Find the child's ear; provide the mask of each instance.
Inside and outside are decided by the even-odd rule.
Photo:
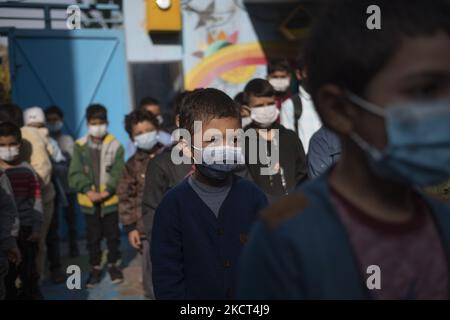
[[[349,135],[353,130],[353,118],[349,112],[353,110],[347,101],[344,91],[336,85],[328,84],[320,88],[316,96],[316,108],[324,124],[329,128],[342,135]]]

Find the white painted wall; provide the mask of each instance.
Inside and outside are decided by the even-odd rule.
[[[132,63],[141,62],[163,62],[182,61],[182,46],[169,44],[165,45],[158,44],[154,44],[151,38],[145,29],[146,18],[145,7],[145,0],[125,0],[123,4],[124,20],[126,43],[127,60]]]

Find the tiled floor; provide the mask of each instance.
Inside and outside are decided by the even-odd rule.
[[[123,283],[115,285],[111,283],[110,278],[105,266],[101,283],[97,287],[90,289],[86,289],[84,285],[88,277],[89,269],[88,258],[85,241],[80,241],[79,247],[81,255],[76,258],[65,257],[68,251],[65,243],[61,243],[61,251],[63,267],[64,272],[69,265],[76,265],[80,266],[81,272],[81,289],[68,290],[66,283],[56,285],[52,283],[47,279],[42,283],[42,289],[45,299],[54,300],[140,300],[144,299],[141,281],[142,276],[141,269],[141,257],[128,243],[126,237],[122,237],[121,245],[122,253],[122,266],[125,279]],[[106,249],[104,255],[104,261],[106,256]]]

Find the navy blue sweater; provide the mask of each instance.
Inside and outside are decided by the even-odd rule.
[[[194,191],[186,179],[167,193],[156,210],[155,214],[151,244],[152,274],[156,299],[225,299],[234,298],[237,275],[237,263],[241,250],[247,239],[247,235],[253,223],[262,209],[267,205],[267,198],[252,182],[234,175],[232,186],[221,207],[217,218]]]

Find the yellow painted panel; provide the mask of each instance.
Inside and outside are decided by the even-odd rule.
[[[148,32],[177,32],[181,31],[181,9],[180,0],[171,0],[171,6],[165,10],[158,7],[155,0],[146,0],[146,24]]]

